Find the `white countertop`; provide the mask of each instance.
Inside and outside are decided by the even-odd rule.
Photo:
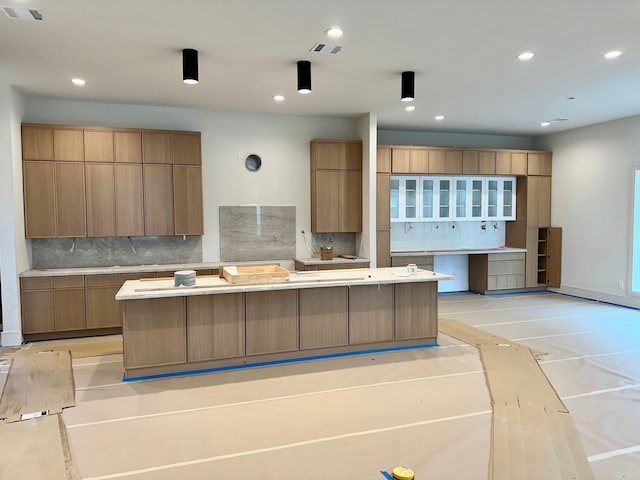
[[[420,269],[415,275],[408,275],[406,267],[372,268],[300,272],[291,272],[289,280],[285,282],[241,285],[231,284],[224,279],[217,276],[205,276],[197,277],[195,286],[189,287],[175,287],[173,279],[146,279],[126,281],[116,295],[116,300],[130,300],[199,295],[295,289],[341,286],[428,282],[454,279],[453,276]]]
[[[463,254],[467,255],[472,254],[489,254],[512,253],[526,253],[526,248],[502,247],[495,247],[493,248],[459,248],[443,249],[421,250],[414,250],[394,251],[390,252],[392,257],[409,256],[440,255],[450,255]]]
[[[335,257],[331,260],[323,260],[319,258],[297,258],[294,260],[306,265],[310,265],[333,264],[345,264],[362,263],[367,264],[371,261],[366,258],[357,258],[351,259],[347,258]]]
[[[185,270],[214,269],[219,268],[220,263],[201,262],[198,263],[164,264],[142,265],[127,266],[95,267],[61,268],[49,269],[34,269],[25,271],[20,274],[21,278],[34,277],[66,276],[73,275],[90,275],[113,274],[119,274],[151,272],[159,272]]]

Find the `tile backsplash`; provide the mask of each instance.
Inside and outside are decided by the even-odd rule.
[[[179,237],[173,236],[148,236],[144,237],[121,237],[32,239],[32,269],[41,269],[105,266],[115,266],[188,263],[197,263],[202,261],[202,240],[200,236]]]
[[[488,248],[501,247],[505,245],[505,221],[467,221],[463,222],[392,222],[391,227],[391,251],[466,248]]]

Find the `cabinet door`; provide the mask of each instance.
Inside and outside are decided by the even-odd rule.
[[[526,228],[526,247],[527,251],[525,255],[525,287],[529,288],[538,286],[539,247],[539,230],[536,228]]]
[[[377,147],[377,173],[391,173],[391,147]]]
[[[362,170],[362,142],[345,141],[347,142],[341,142],[340,147],[340,169],[353,170]]]
[[[339,232],[362,232],[362,172],[358,170],[344,170],[340,172],[340,185],[341,189],[340,196],[340,216],[341,216]]]
[[[30,126],[22,125],[22,156],[23,160],[53,160],[53,129],[48,127]]]
[[[340,229],[340,170],[316,170],[312,175],[314,182],[314,190],[312,210],[312,228],[314,232],[338,232]]]
[[[482,220],[484,217],[484,201],[483,203],[485,180],[481,177],[456,177],[453,179],[454,189],[455,208],[453,212],[455,220]]]
[[[244,294],[240,293],[230,294],[193,296],[187,297],[187,329],[188,361],[200,361],[243,356],[245,351]]]
[[[202,190],[202,176],[201,167],[197,166],[174,165],[173,170],[173,191],[175,235],[203,235],[203,213]]]
[[[348,287],[343,287],[303,289],[299,290],[300,313],[300,349],[309,349],[344,345],[348,345]]]
[[[397,220],[406,222],[411,221],[417,221],[419,218],[419,177],[415,176],[402,176],[398,178],[399,182],[398,207],[398,216]]]
[[[390,230],[390,205],[389,201],[390,195],[390,174],[379,173],[377,174],[376,199],[376,230]]]
[[[87,286],[85,291],[86,299],[86,328],[90,329],[122,327],[122,305],[115,298],[116,293],[120,290],[120,286]]]
[[[390,220],[391,222],[400,220],[400,177],[396,177],[392,176],[390,179],[390,193],[389,197],[390,201]]]
[[[394,285],[395,307],[395,339],[399,340],[436,337],[437,333],[437,282],[424,282],[420,283],[398,284]]]
[[[168,133],[162,133],[148,132],[144,131],[142,135],[143,145],[143,163],[164,164],[173,164],[173,152],[174,138],[172,134]]]
[[[179,165],[201,165],[201,139],[200,134],[184,133],[186,134],[173,134],[173,163]]]
[[[54,301],[55,307],[54,324],[56,332],[61,331],[82,330],[86,328],[85,319],[85,295],[83,287],[82,288],[58,289],[54,290]]]
[[[377,285],[373,286],[350,286],[349,291],[349,341],[350,345],[380,342],[393,340],[394,334],[394,318],[393,285]]]
[[[182,364],[187,362],[186,343],[186,306],[185,297],[170,297],[164,298],[133,300],[124,301],[126,320],[123,327],[124,367],[131,368],[164,365]]]
[[[492,175],[496,174],[496,152],[488,151],[479,151],[478,168],[478,173],[481,175]]]
[[[109,237],[115,235],[115,201],[114,178],[114,164],[93,164],[87,163],[85,167],[86,197],[87,205],[87,236],[92,237]]]
[[[446,174],[463,174],[463,166],[462,151],[447,150],[445,158],[446,166]]]
[[[535,176],[529,176],[527,179],[527,227],[549,227],[551,214],[551,177]]]
[[[436,189],[437,179],[433,177],[420,177],[420,206],[421,204],[420,218],[427,221],[436,219],[437,215],[437,210],[436,206],[438,201],[438,197]]]
[[[500,189],[499,186],[500,182],[498,178],[494,178],[488,177],[486,183],[486,218],[490,220],[496,220],[500,218],[499,193]]]
[[[527,163],[527,153],[523,152],[511,152],[511,175],[527,175],[528,170]]]
[[[411,173],[411,147],[393,147],[392,150],[391,163],[392,161],[392,173]]]
[[[265,354],[292,351],[298,350],[298,292],[294,290],[277,290],[261,292],[246,292],[246,355]]]
[[[411,152],[411,158],[410,169],[411,173],[420,174],[424,174],[429,173],[428,154],[428,148],[412,147]]]
[[[562,240],[562,228],[546,228],[547,254],[547,281],[547,285],[551,287],[560,288],[561,284],[561,262]]]
[[[387,267],[391,266],[390,243],[390,230],[379,230],[376,234],[376,264],[378,268]]]
[[[23,166],[25,225],[25,234],[27,238],[44,238],[56,236],[55,199],[55,167],[53,162],[25,161]]]
[[[446,150],[434,149],[429,149],[429,173],[434,174],[442,174],[447,173],[446,162]]]
[[[502,178],[500,183],[501,189],[501,197],[500,206],[501,210],[500,215],[501,219],[506,220],[516,220],[516,180],[515,176],[510,178]]]
[[[78,128],[53,128],[54,161],[75,161],[80,162],[84,161],[84,151],[83,130]]]
[[[114,146],[113,131],[84,129],[84,156],[85,162],[113,162],[114,158]]]
[[[317,141],[313,141],[311,145],[312,169],[325,169],[336,170],[340,168],[340,162],[341,148],[339,143],[335,142]]]
[[[54,290],[48,290],[22,291],[21,296],[22,324],[22,330],[24,334],[53,332],[55,328],[54,315]]]
[[[136,131],[132,132],[114,132],[114,161],[121,163],[142,163],[142,132]]]
[[[174,235],[173,194],[173,169],[171,165],[144,165],[143,176],[144,206],[144,213],[145,235]]]
[[[480,173],[479,160],[479,152],[475,151],[464,151],[462,159],[462,173],[476,175]]]
[[[434,187],[436,202],[434,206],[435,216],[434,220],[450,220],[453,215],[453,209],[452,207],[453,203],[452,199],[453,193],[453,178],[442,178],[434,177]]]
[[[86,212],[85,187],[84,182],[85,178],[84,163],[56,162],[55,167],[56,195],[56,211],[57,233],[57,237],[82,237],[86,236]]]
[[[508,151],[496,151],[496,157],[495,174],[500,175],[511,175],[511,166],[512,162],[511,160],[512,154]]]
[[[114,164],[115,199],[115,236],[144,236],[143,204],[143,194],[142,165],[138,164]]]

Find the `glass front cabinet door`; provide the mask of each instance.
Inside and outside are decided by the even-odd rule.
[[[400,176],[391,178],[391,194],[390,201],[391,221],[399,221],[404,222],[417,221],[420,215],[419,190],[419,177]]]
[[[487,210],[486,217],[487,220],[515,220],[516,216],[516,177],[486,177],[486,206]]]
[[[455,220],[483,220],[485,213],[484,202],[485,180],[483,177],[454,177],[454,190],[455,208],[453,218]]]

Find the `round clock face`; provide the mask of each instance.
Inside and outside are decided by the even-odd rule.
[[[246,169],[252,172],[256,172],[260,170],[262,164],[262,160],[260,156],[256,154],[251,154],[246,157],[245,161],[245,165]]]

